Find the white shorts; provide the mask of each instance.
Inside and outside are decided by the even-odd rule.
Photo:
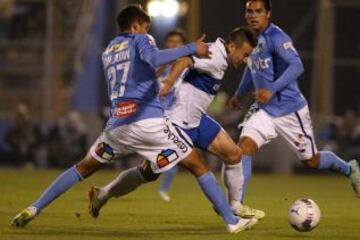
[[[192,149],[192,143],[188,136],[179,128],[174,127],[170,122],[170,121],[164,118],[155,118],[153,119],[147,119],[125,125],[109,130],[104,131],[95,142],[90,149],[90,154],[97,160],[102,163],[107,163],[124,155],[131,153],[136,153],[142,156],[151,162],[151,167],[156,174],[170,169],[191,153]]]
[[[299,159],[303,160],[312,158],[317,152],[313,131],[312,124],[309,112],[308,106],[306,106],[298,111],[282,117],[273,117],[265,111],[261,109],[257,110],[251,109],[249,115],[239,126],[241,129],[241,133],[240,137],[248,137],[255,141],[258,147],[258,148],[274,139],[280,134],[286,141],[292,150],[294,150]]]

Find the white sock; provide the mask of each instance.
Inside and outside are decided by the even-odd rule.
[[[223,178],[225,186],[227,190],[229,203],[233,201],[237,201],[240,203],[242,192],[241,186],[243,185],[244,178],[242,168],[242,164],[241,162],[239,163],[234,165],[230,165],[224,164],[223,167]]]
[[[238,200],[230,200],[230,205],[231,209],[234,213],[238,213],[242,207],[243,206],[241,202]]]
[[[105,201],[112,197],[119,197],[127,194],[137,189],[138,187],[146,182],[143,178],[140,172],[138,167],[134,167],[120,173],[119,176],[107,185],[106,186],[101,188],[98,196],[100,201]]]

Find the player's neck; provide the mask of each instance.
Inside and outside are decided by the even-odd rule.
[[[260,34],[266,31],[266,28],[267,30],[270,25],[271,23],[272,22],[268,22],[265,26],[257,31],[258,34]]]

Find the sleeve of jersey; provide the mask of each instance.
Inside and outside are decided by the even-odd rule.
[[[242,78],[240,82],[239,86],[236,92],[235,91],[235,95],[240,96],[244,96],[250,89],[252,85],[252,78],[251,73],[249,67],[246,67],[242,76]]]
[[[209,75],[216,79],[222,79],[224,76],[225,71],[227,67],[226,61],[222,59],[221,54],[217,52],[218,50],[210,45],[210,48],[209,48],[212,53],[211,58],[209,59],[200,59],[196,57],[193,57],[193,68],[200,71],[201,72]]]
[[[196,44],[188,44],[183,47],[175,49],[171,49],[159,50],[156,45],[154,40],[151,36],[147,35],[141,35],[137,37],[137,44],[140,56],[141,59],[149,64],[152,68],[156,69],[158,67],[162,65],[167,64],[178,59],[179,58],[195,54],[196,52]]]
[[[274,46],[275,56],[280,58],[289,65],[283,73],[271,86],[273,92],[279,91],[285,87],[292,82],[297,80],[297,79],[304,71],[304,67],[302,62],[290,38],[284,36],[278,35],[273,41]]]

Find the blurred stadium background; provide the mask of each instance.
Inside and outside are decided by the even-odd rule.
[[[166,32],[176,27],[181,27],[187,32],[188,40],[193,41],[205,31],[208,41],[213,41],[219,36],[223,37],[234,27],[245,24],[243,1],[237,0],[157,0],[139,1],[99,0],[0,0],[0,167],[53,168],[63,168],[74,164],[86,151],[88,147],[101,130],[106,120],[107,108],[106,84],[103,75],[100,56],[107,43],[117,32],[115,17],[117,13],[126,3],[141,3],[149,11],[153,18],[152,33],[161,48]],[[360,0],[273,0],[273,21],[291,35],[304,62],[306,71],[299,81],[302,89],[310,104],[319,148],[333,150],[346,159],[359,156],[360,152],[360,32],[357,27],[360,15]],[[254,161],[255,171],[284,173],[300,172],[304,170],[289,149],[279,139],[262,149]],[[226,107],[227,98],[233,94],[241,77],[242,70],[230,70],[225,78],[226,83],[209,112],[226,128],[236,141],[238,137],[237,123],[241,121],[247,108],[238,112],[229,112]],[[138,156],[129,156],[112,166],[123,168],[137,163]],[[209,156],[209,164],[215,169],[219,169],[219,162]],[[247,102],[252,101],[249,95]]]

